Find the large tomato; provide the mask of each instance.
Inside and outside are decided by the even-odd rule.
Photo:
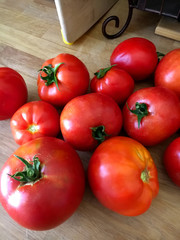
[[[80,158],[73,148],[63,141],[59,139],[51,137],[43,137],[31,141],[19,147],[10,157],[5,163],[0,173],[0,200],[2,205],[9,215],[19,224],[26,228],[34,230],[47,230],[57,226],[66,220],[72,215],[79,205],[83,197],[85,186],[85,181],[84,170]]]
[[[175,184],[179,186],[180,188],[180,137],[179,137],[175,139],[169,144],[164,153],[164,157],[163,158],[165,167],[167,172],[169,176]]]
[[[60,120],[60,125],[61,131],[65,141],[69,142],[72,146],[78,150],[86,151],[93,150],[98,144],[102,142],[106,139],[113,136],[118,135],[122,127],[122,114],[120,109],[117,103],[109,96],[97,93],[90,93],[85,95],[77,97],[68,102],[61,113]]]
[[[178,96],[180,99],[180,47],[179,49],[175,49],[166,54],[161,60],[158,65],[155,72],[155,85],[157,86],[161,86],[166,87],[174,91]]]
[[[90,186],[97,199],[106,207],[120,214],[128,216],[135,216],[144,213],[150,206],[153,198],[155,198],[159,190],[159,186],[156,167],[150,154],[146,148],[137,141],[127,137],[118,136],[107,140],[100,144],[91,157],[88,168],[88,177]]]
[[[64,106],[68,101],[77,96],[85,94],[87,92],[89,85],[89,74],[87,69],[83,62],[79,59],[71,54],[64,53],[60,54],[54,58],[45,61],[41,68],[37,83],[38,87],[38,93],[40,98],[45,101],[49,102],[54,105],[59,106]]]
[[[149,87],[138,90],[131,95],[128,99],[126,103],[123,108],[123,114],[124,128],[128,135],[142,143],[143,145],[150,146],[155,145],[163,141],[169,137],[173,134],[179,129],[180,125],[180,102],[178,98],[175,93],[170,90],[166,88],[160,87]]]
[[[150,41],[144,38],[136,37],[132,38],[130,38],[120,43],[114,50],[112,54],[110,59],[111,65],[115,64],[126,71],[131,75],[134,80],[139,81],[143,80],[149,77],[155,70],[156,66],[158,62],[158,58],[155,45]]]
[[[27,96],[28,94],[26,84],[22,76],[16,71],[10,68],[6,67],[1,67],[0,70],[0,120],[4,120],[10,118],[18,108],[24,104],[27,100]]]
[[[24,105],[15,112],[11,119],[10,126],[11,124],[12,133],[15,140],[17,144],[23,144],[33,139],[44,136],[49,136],[56,137],[58,134],[60,130],[59,117],[59,115],[56,109],[50,104],[46,102],[42,101],[32,101],[34,102],[29,102]]]
[[[96,72],[94,77],[91,81],[90,83],[91,91],[105,94],[111,97],[119,104],[123,104],[130,94],[133,92],[134,88],[134,81],[130,75],[125,71],[116,66],[111,66],[107,68],[101,69],[97,72]]]

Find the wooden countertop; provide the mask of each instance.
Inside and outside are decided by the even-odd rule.
[[[37,100],[38,98],[36,83],[37,75],[37,71],[45,60],[54,57],[60,53],[70,53],[80,58],[86,65],[92,78],[94,72],[100,68],[109,66],[109,59],[112,52],[118,43],[128,38],[138,36],[150,39],[156,46],[158,51],[166,53],[171,50],[176,48],[180,48],[180,42],[159,36],[154,34],[155,28],[159,22],[160,16],[135,9],[131,22],[125,33],[119,38],[112,40],[105,39],[101,32],[102,21],[111,15],[119,15],[121,22],[125,21],[127,12],[127,0],[121,0],[83,36],[72,45],[65,45],[62,40],[58,18],[54,2],[53,0],[30,0],[26,1],[20,0],[0,0],[0,66],[8,66],[18,71],[24,78],[27,84],[29,95],[28,101]],[[78,209],[71,218],[57,228],[47,231],[38,232],[27,230],[18,225],[11,219],[0,204],[0,239],[9,240],[54,240],[58,239],[63,240],[178,240],[180,236],[180,189],[171,182],[164,169],[162,162],[162,154],[166,147],[179,134],[175,134],[166,141],[159,145],[154,147],[148,148],[152,155],[158,169],[160,186],[159,194],[147,212],[137,217],[127,217],[119,215],[103,207],[95,198],[87,185],[83,201]],[[9,124],[10,120],[0,121],[0,168],[6,160],[14,151],[19,146],[13,141]],[[79,152],[79,153],[86,170],[91,154],[90,153]],[[136,89],[152,85],[148,82],[136,84]],[[116,31],[112,23],[108,30],[112,32]]]

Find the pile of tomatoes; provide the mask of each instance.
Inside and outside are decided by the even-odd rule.
[[[175,49],[167,54],[159,61],[155,45],[149,40],[142,38],[130,38],[120,43],[114,50],[110,58],[110,67],[98,70],[91,81],[88,70],[81,60],[70,54],[60,54],[56,57],[45,62],[39,71],[37,82],[37,89],[41,101],[27,102],[28,91],[24,79],[15,70],[8,68],[0,68],[0,93],[3,100],[0,104],[0,120],[11,118],[10,123],[14,139],[20,146],[6,161],[0,172],[0,200],[2,205],[11,217],[18,223],[26,228],[37,230],[47,230],[57,226],[69,218],[77,209],[83,198],[85,187],[85,172],[80,158],[76,150],[85,151],[91,151],[92,155],[88,167],[88,182],[96,198],[106,207],[120,214],[128,216],[136,216],[145,212],[150,206],[153,198],[157,196],[159,190],[158,175],[155,164],[146,146],[154,146],[165,140],[178,131],[180,126],[180,49]],[[164,155],[164,165],[170,177],[174,183],[180,186],[180,137],[177,137],[167,148]],[[148,78],[154,80],[154,86],[141,89],[134,91],[135,83],[141,81],[147,81]]]

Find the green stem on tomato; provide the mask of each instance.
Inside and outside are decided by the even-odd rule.
[[[116,66],[116,64],[115,64],[111,66],[103,69],[101,69],[97,72],[93,74],[99,79],[103,78],[110,69],[114,66]]]
[[[110,136],[107,134],[106,135],[105,128],[103,125],[99,125],[101,126],[93,127],[91,128],[92,132],[92,135],[94,139],[98,141],[99,144],[103,142],[105,140],[106,136]]]
[[[147,168],[145,168],[141,173],[141,180],[144,182],[148,183],[149,181],[150,175],[149,177],[149,172]]]
[[[127,107],[129,110],[131,112],[136,115],[137,115],[138,121],[138,128],[140,128],[140,125],[142,118],[148,115],[147,105],[144,103],[140,103],[136,102],[135,107],[135,109],[133,110],[130,109],[127,103],[126,102]]]
[[[48,86],[52,84],[52,83],[56,83],[55,84],[59,91],[60,91],[58,84],[58,81],[56,75],[58,69],[60,65],[65,64],[63,63],[58,63],[60,64],[56,64],[54,68],[53,68],[51,64],[48,65],[43,67],[43,68],[39,70],[41,79],[45,81],[45,85]],[[44,78],[41,74],[41,72],[44,72],[46,75]]]
[[[33,158],[32,164],[31,164],[26,160],[23,158],[16,155],[13,155],[17,158],[24,163],[25,167],[24,171],[18,172],[12,175],[8,174],[9,176],[18,181],[23,183],[27,183],[34,182],[41,178],[40,167],[40,162],[38,157],[36,157],[36,154]]]

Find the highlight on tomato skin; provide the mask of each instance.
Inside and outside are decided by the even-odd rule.
[[[47,230],[54,228],[66,221],[78,208],[83,198],[85,189],[85,172],[80,158],[76,151],[67,143],[62,140],[52,137],[42,137],[33,140],[22,145],[8,158],[0,172],[0,201],[3,207],[12,219],[25,228],[38,231]]]
[[[111,210],[122,215],[129,216],[137,216],[142,214],[150,208],[153,199],[157,196],[159,189],[158,173],[154,162],[148,150],[140,143],[132,138],[120,136],[116,136],[107,140],[99,145],[94,152],[90,160],[88,168],[88,179],[92,192],[102,205]]]

